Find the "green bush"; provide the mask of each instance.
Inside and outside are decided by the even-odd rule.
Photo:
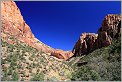
[[[2,47],[8,46],[8,43],[4,41],[1,39],[1,43]]]
[[[58,79],[54,76],[48,79],[50,81],[58,81]]]
[[[14,46],[10,44],[9,43],[7,50],[8,48],[8,52],[13,52]]]
[[[79,70],[72,74],[71,80],[76,81],[82,81],[95,80],[93,81],[98,80],[100,79],[100,78],[99,74],[95,71],[90,69],[88,68],[90,67],[84,66],[86,67],[81,67]]]
[[[10,68],[8,68],[7,75],[12,75],[13,70],[10,66]]]
[[[20,81],[24,81],[24,77],[23,79],[22,77]]]
[[[18,81],[19,77],[17,73],[15,71],[12,76],[12,81]]]
[[[43,81],[44,79],[44,74],[42,73],[38,73],[34,75],[31,79],[31,81]]]
[[[22,68],[22,64],[19,63],[17,66],[18,69],[21,69]]]

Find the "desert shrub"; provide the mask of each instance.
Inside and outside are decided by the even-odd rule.
[[[8,48],[8,52],[13,52],[14,46],[10,44],[9,43],[7,50]]]
[[[4,70],[4,74],[2,78],[0,79],[3,81],[18,81],[19,77],[18,74],[13,71],[13,68],[10,67],[10,68]],[[11,76],[13,77],[10,77]]]
[[[89,67],[85,66],[87,67],[82,67],[77,71],[74,73],[72,73],[72,75],[71,80],[76,81],[82,81],[95,80],[93,81],[98,80],[100,79],[100,77],[99,75],[96,71],[89,69]]]
[[[34,63],[32,63],[32,67],[35,68],[36,68],[36,64]]]
[[[20,62],[17,66],[18,69],[22,68],[22,64]]]
[[[33,47],[32,47],[28,45],[27,47],[26,45],[26,52],[29,52],[33,50]]]
[[[23,48],[22,53],[22,54],[26,54],[24,53],[26,52]]]
[[[58,81],[58,79],[54,76],[50,78],[49,77],[49,81]]]
[[[34,58],[36,57],[35,54],[32,54],[31,57]]]
[[[40,41],[37,41],[37,43],[40,43]]]
[[[4,47],[8,44],[7,43],[1,40],[2,47]]]
[[[14,40],[14,37],[13,36],[9,36],[9,40],[10,39]]]
[[[44,79],[44,74],[42,73],[38,73],[34,75],[31,79],[31,81],[43,81]]]
[[[20,74],[23,74],[24,76],[24,71],[20,71],[19,75]]]
[[[7,69],[7,75],[12,75],[13,69],[11,67]]]
[[[60,76],[64,76],[64,71],[62,71],[60,72],[59,73]]]
[[[17,73],[15,71],[12,75],[12,81],[18,81],[19,77]]]
[[[33,61],[33,57],[31,56],[30,55],[29,60]]]
[[[24,81],[24,77],[23,79],[22,77],[20,81]]]
[[[1,81],[10,81],[11,79],[12,78],[8,77],[5,73],[1,79]]]
[[[1,64],[3,64],[7,63],[6,59],[2,59],[1,57]]]
[[[17,65],[17,61],[18,57],[17,59],[18,55],[11,53],[7,56],[6,61],[10,63],[10,67],[14,68],[13,69],[13,71],[16,67]]]

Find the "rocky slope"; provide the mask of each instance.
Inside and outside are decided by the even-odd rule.
[[[52,57],[41,51],[37,50],[37,49],[30,46],[20,41],[13,37],[13,38],[10,39],[16,41],[16,44],[9,44],[2,39],[1,42],[2,40],[1,59],[2,72],[1,79],[3,81],[65,81],[70,80],[71,72],[72,74],[73,70],[67,63],[67,61],[63,61],[56,58],[52,56]]]
[[[31,31],[30,27],[27,25],[23,18],[23,16],[22,16],[20,11],[15,2],[11,1],[2,1],[1,4],[1,17],[2,23],[1,36],[4,37],[4,41],[5,39],[8,43],[13,44],[15,43],[15,41],[8,38],[11,36],[13,36],[19,40],[25,43],[26,43],[31,46],[46,53],[49,53],[49,56],[51,53],[51,55],[56,57],[60,59],[65,59],[65,60],[72,56],[73,54],[72,52],[68,52],[66,51],[53,49],[53,48],[43,43],[36,38]],[[66,53],[66,57],[65,55]]]
[[[73,59],[75,59],[70,62],[75,72],[73,72],[71,79],[71,80],[76,81],[121,81],[121,37],[117,38],[119,39],[114,39],[111,44],[112,45],[106,46],[108,47],[103,47],[99,49],[97,49],[81,58],[79,57],[73,57]],[[75,62],[75,63],[73,66],[72,64]],[[76,62],[74,61],[79,60]],[[78,59],[79,58],[81,59]]]
[[[95,50],[96,49],[110,45],[112,43],[113,39],[115,39],[120,36],[121,30],[121,15],[109,14],[104,18],[104,19],[102,23],[102,25],[100,29],[99,27],[98,34],[90,33],[83,33],[80,37],[78,41],[76,43],[72,51],[75,55],[73,56],[79,56],[90,53],[91,52]]]

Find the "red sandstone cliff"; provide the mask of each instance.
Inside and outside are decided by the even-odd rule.
[[[18,7],[16,6],[15,2],[11,1],[5,1],[1,3],[1,8],[2,6],[1,11],[2,18],[1,16],[2,24],[1,35],[4,37],[6,37],[6,39],[9,43],[9,35],[11,35],[19,40],[28,44],[31,46],[32,46],[38,49],[42,49],[44,51],[48,51],[53,50],[50,46],[48,49],[48,46],[43,44],[44,43],[39,44],[41,43],[38,43],[38,39],[36,39],[34,35],[32,33],[30,28],[26,23],[23,18]],[[45,48],[40,48],[43,46]]]
[[[35,48],[39,50],[41,50],[46,53],[50,53],[51,55],[56,57],[60,59],[65,59],[65,60],[72,56],[73,55],[72,52],[67,52],[62,50],[58,50],[54,49],[49,46],[48,46],[40,41],[35,37],[31,31],[30,27],[27,25],[23,18],[19,9],[14,1],[2,1],[1,4],[1,20],[2,22],[1,35],[7,42],[12,44],[15,43],[15,42],[8,38],[11,36],[12,36],[17,39]]]
[[[87,54],[87,52],[89,52],[93,51],[95,43],[96,40],[98,35],[94,33],[83,33],[80,37],[79,39],[76,43],[73,49],[73,53],[76,55],[80,55]]]
[[[102,25],[100,29],[99,27],[98,34],[88,33],[83,33],[80,37],[78,41],[76,43],[72,51],[75,55],[75,56],[79,55],[78,56],[82,55],[87,54],[95,50],[96,49],[107,46],[111,44],[113,39],[117,38],[121,32],[120,33],[121,27],[121,15],[109,14],[104,18],[104,19],[102,23]]]
[[[102,23],[102,25],[100,29],[99,27],[98,34],[98,43],[97,41],[98,45],[98,48],[104,47],[110,45],[113,39],[118,37],[121,29],[121,15],[109,14],[104,18],[104,19]]]

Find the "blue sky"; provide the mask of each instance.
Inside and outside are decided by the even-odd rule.
[[[98,28],[102,27],[101,26],[101,24],[104,18],[107,14],[120,14],[121,10],[120,8],[121,4],[121,2],[109,1],[110,2],[104,1],[96,1],[92,2],[88,1],[84,2],[85,1],[76,1],[78,2],[70,1],[72,2],[66,1],[56,1],[58,2],[52,1],[53,2],[45,1],[16,1],[16,3],[20,10],[26,22],[30,27],[32,31],[36,38],[37,38],[44,43],[54,48],[56,48],[66,50],[72,50],[72,49],[79,37],[83,32],[88,32],[97,33]]]

